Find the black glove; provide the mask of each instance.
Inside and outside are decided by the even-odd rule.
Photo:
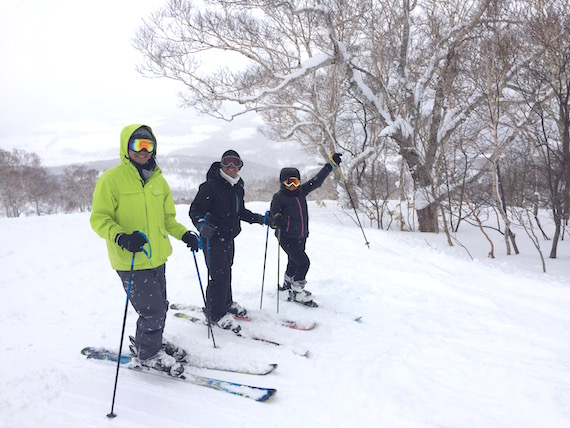
[[[189,248],[194,252],[199,250],[199,243],[198,239],[196,235],[189,231],[187,231],[182,237],[181,239],[187,246]]]
[[[330,160],[332,161],[333,165],[334,166],[339,166],[342,160],[341,158],[342,154],[340,153],[335,153],[330,156]]]
[[[214,225],[207,221],[202,220],[199,224],[198,228],[200,235],[203,239],[208,239],[212,238],[215,234],[217,228],[218,227]]]
[[[143,235],[137,231],[129,234],[124,233],[119,235],[116,239],[116,243],[121,247],[125,249],[130,252],[136,253],[137,252],[141,252],[143,247],[147,242],[147,241]]]
[[[273,215],[268,211],[266,211],[264,218],[263,225],[269,225],[271,228],[273,224]]]

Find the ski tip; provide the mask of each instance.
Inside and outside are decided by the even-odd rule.
[[[284,320],[285,321],[282,321],[283,325],[291,329],[295,330],[304,331],[308,331],[314,329],[318,324],[315,322],[311,322],[307,324],[299,323],[295,321],[288,320]]]
[[[255,401],[263,402],[266,401],[273,396],[274,396],[277,391],[276,389],[271,389],[273,388],[265,390],[267,392]]]
[[[291,348],[292,351],[295,355],[307,358],[309,358],[309,350],[307,349]]]
[[[81,350],[81,354],[86,356],[89,358],[93,353],[97,352],[98,349],[94,347],[86,347]]]

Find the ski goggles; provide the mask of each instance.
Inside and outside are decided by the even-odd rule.
[[[296,177],[291,177],[287,179],[282,183],[287,187],[298,187],[300,184],[300,179]]]
[[[240,168],[244,165],[241,159],[237,157],[233,156],[226,156],[221,159],[221,164],[223,167],[230,168],[228,167]]]
[[[141,150],[146,149],[149,153],[154,151],[155,144],[153,140],[147,139],[133,139],[129,144],[129,149],[136,152],[140,152]]]

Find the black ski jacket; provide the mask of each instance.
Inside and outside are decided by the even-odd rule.
[[[308,226],[308,213],[306,195],[321,186],[332,169],[332,165],[328,162],[315,176],[308,181],[302,184],[294,191],[288,190],[283,181],[290,177],[296,177],[300,179],[300,174],[297,168],[283,168],[280,174],[281,187],[279,191],[273,196],[270,208],[270,212],[272,216],[279,214],[283,217],[283,225],[281,229],[281,236],[286,238],[301,239],[306,239],[309,233]]]
[[[199,186],[198,192],[189,209],[189,215],[194,225],[199,231],[199,222],[207,217],[207,221],[216,227],[214,238],[234,239],[241,231],[240,219],[250,223],[263,223],[263,215],[256,214],[245,208],[244,203],[244,181],[240,178],[238,183],[233,186],[220,175],[220,162],[214,162],[211,166],[207,174],[207,180]]]

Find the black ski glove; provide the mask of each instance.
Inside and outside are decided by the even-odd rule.
[[[340,153],[333,153],[335,154],[331,154],[330,159],[331,162],[333,167],[340,165],[340,164],[342,160],[341,158],[342,154]]]
[[[147,242],[147,241],[143,235],[137,231],[130,234],[125,234],[125,233],[118,235],[115,240],[118,245],[123,248],[130,252],[136,253],[137,252],[141,252],[143,247]]]
[[[208,239],[212,238],[215,234],[217,227],[206,220],[202,220],[199,224],[198,228],[200,235],[203,239]]]
[[[259,223],[257,224],[263,225],[264,223],[264,217],[263,215],[254,213],[253,216],[254,223]]]
[[[258,214],[254,214],[254,221],[259,224],[262,225],[266,225],[271,224],[271,215],[268,210],[265,214],[266,215]]]
[[[182,237],[181,239],[187,246],[189,248],[194,252],[198,251],[199,247],[199,244],[197,236],[190,231],[187,231]]]
[[[268,211],[266,211],[264,218],[263,225],[269,225],[271,228],[273,224],[273,215]]]

